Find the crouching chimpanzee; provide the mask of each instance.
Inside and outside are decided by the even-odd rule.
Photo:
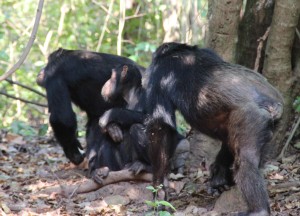
[[[275,124],[283,114],[283,100],[281,95],[274,87],[270,85],[264,77],[257,73],[244,67],[225,62],[211,50],[205,49],[178,43],[167,43],[162,45],[155,51],[151,64],[146,73],[150,74],[147,84],[147,110],[151,117],[147,124],[147,135],[150,142],[150,157],[154,176],[153,180],[155,185],[162,183],[165,175],[168,170],[168,161],[174,148],[175,120],[175,110],[178,109],[191,126],[206,134],[222,141],[222,147],[211,170],[212,174],[212,181],[217,187],[231,181],[231,169],[233,173],[233,179],[241,191],[248,206],[248,212],[238,214],[241,215],[270,215],[267,190],[258,168],[262,166],[268,151],[268,145],[271,139]]]
[[[148,154],[149,152],[149,146],[145,132],[145,128],[143,124],[147,116],[145,112],[145,90],[142,86],[142,76],[135,64],[127,64],[125,65],[121,65],[113,70],[111,77],[104,85],[101,93],[105,100],[110,101],[120,100],[122,97],[127,103],[126,109],[122,108],[113,108],[105,112],[103,116],[100,117],[99,124],[103,131],[107,131],[114,141],[118,142],[122,141],[119,145],[123,151],[120,157],[124,164],[130,165],[127,167],[136,174],[140,173],[142,171],[151,172],[151,166]],[[189,152],[189,143],[183,136],[176,132],[175,140],[175,144],[174,148],[176,152],[172,165],[174,171],[181,173],[183,172],[184,164]],[[116,125],[115,130],[108,131],[106,127],[110,125]],[[103,175],[101,169],[99,169],[99,175],[96,174],[96,179],[100,179]],[[126,154],[126,149],[129,150]]]
[[[112,69],[120,64],[131,64],[136,66],[138,73],[144,71],[144,68],[136,64],[132,61],[124,57],[107,54],[76,50],[66,50],[61,48],[49,55],[47,66],[38,74],[37,83],[46,88],[50,117],[50,122],[56,138],[62,147],[67,158],[74,164],[79,164],[84,160],[84,155],[80,151],[82,148],[76,136],[77,125],[75,113],[72,108],[72,102],[81,109],[86,112],[88,118],[86,135],[87,145],[87,156],[89,163],[90,174],[96,169],[103,166],[107,166],[112,170],[117,170],[121,169],[118,162],[119,158],[117,148],[118,148],[110,137],[100,132],[100,128],[98,124],[99,118],[105,111],[113,107],[126,107],[126,102],[121,97],[117,100],[110,102],[105,101],[101,95],[101,91],[102,87],[111,76]],[[115,125],[110,125],[107,130],[115,131]]]

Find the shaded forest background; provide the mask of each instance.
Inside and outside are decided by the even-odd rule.
[[[68,49],[84,49],[126,56],[147,67],[151,60],[151,54],[162,42],[175,41],[213,48],[227,61],[244,65],[261,73],[275,86],[281,91],[285,99],[285,114],[276,139],[278,144],[282,144],[296,123],[298,117],[295,111],[300,111],[300,88],[299,84],[300,70],[300,24],[299,20],[300,8],[299,0],[205,0],[125,0],[113,0],[107,1],[91,0],[66,0],[62,1],[46,1],[43,8],[43,12],[35,42],[27,58],[20,68],[8,80],[0,82],[0,128],[22,135],[29,136],[43,135],[50,131],[48,127],[48,111],[46,107],[47,102],[42,90],[35,82],[36,76],[40,69],[46,64],[48,54],[60,47]],[[22,53],[31,33],[33,26],[38,0],[8,0],[0,2],[0,70],[2,74],[14,65]],[[77,110],[79,123],[86,117]],[[178,130],[184,130],[188,128],[185,124],[180,122]],[[78,134],[84,136],[83,123]],[[13,83],[19,83],[31,88],[25,88]],[[42,95],[30,89],[38,90]],[[299,128],[295,135],[299,135]]]

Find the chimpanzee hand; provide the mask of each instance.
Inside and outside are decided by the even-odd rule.
[[[126,165],[125,167],[129,169],[134,175],[136,175],[140,174],[140,173],[145,171],[146,172],[150,172],[150,171],[147,165],[139,161],[133,161],[135,162]]]
[[[64,148],[64,151],[66,156],[70,161],[76,165],[78,165],[84,160],[85,154],[81,153],[80,150],[84,150],[83,149],[79,141],[77,140],[75,140],[74,147],[72,145],[72,148]]]
[[[98,183],[99,184],[103,184],[103,179],[104,179],[108,176],[109,172],[110,171],[108,167],[102,167],[100,168],[99,168],[93,171],[92,176],[91,174],[92,179]]]
[[[99,122],[99,126],[103,129],[105,130],[109,123],[112,122],[112,118],[111,120],[112,116],[111,118],[113,111],[113,109],[109,109],[111,110],[108,110],[100,117]]]
[[[120,128],[118,124],[114,123],[111,123],[107,125],[106,130],[114,142],[121,142],[123,139],[123,133],[121,128]]]

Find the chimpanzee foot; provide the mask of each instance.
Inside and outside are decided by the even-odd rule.
[[[109,172],[110,171],[108,167],[102,167],[97,169],[96,169],[92,172],[91,177],[91,178],[99,184],[103,184],[103,179],[104,179],[108,176]]]
[[[132,163],[126,165],[127,168],[128,166],[129,171],[130,171],[135,175],[137,175],[141,173],[142,172],[150,172],[150,170],[149,166],[148,166],[145,164],[139,161],[136,161]]]
[[[222,192],[229,189],[230,187],[230,186],[234,185],[234,183],[232,177],[232,173],[229,167],[222,166],[218,164],[215,163],[210,166],[211,179],[210,177],[210,185],[213,189],[217,189],[220,192]]]

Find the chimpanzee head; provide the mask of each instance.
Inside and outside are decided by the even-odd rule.
[[[55,72],[57,68],[57,64],[58,65],[65,60],[63,57],[67,53],[71,51],[61,48],[59,48],[48,56],[48,61],[47,65],[43,68],[41,70],[38,74],[36,80],[37,84],[42,87],[45,87],[45,82],[46,84],[47,77],[52,76]]]
[[[193,50],[197,49],[197,46],[188,46],[190,45],[174,42],[168,42],[170,43],[165,43],[159,46],[155,52],[153,54],[153,59],[157,59],[161,56],[166,56],[170,54],[178,53],[183,52],[187,50]]]
[[[125,64],[127,65],[123,65],[119,66],[112,70],[112,73],[110,78],[104,85],[102,89],[101,93],[103,97],[106,101],[112,101],[120,99],[120,97],[124,97],[124,95],[128,93],[131,90],[137,88],[141,86],[141,80],[142,78],[141,73],[138,68],[134,65],[130,64]]]

